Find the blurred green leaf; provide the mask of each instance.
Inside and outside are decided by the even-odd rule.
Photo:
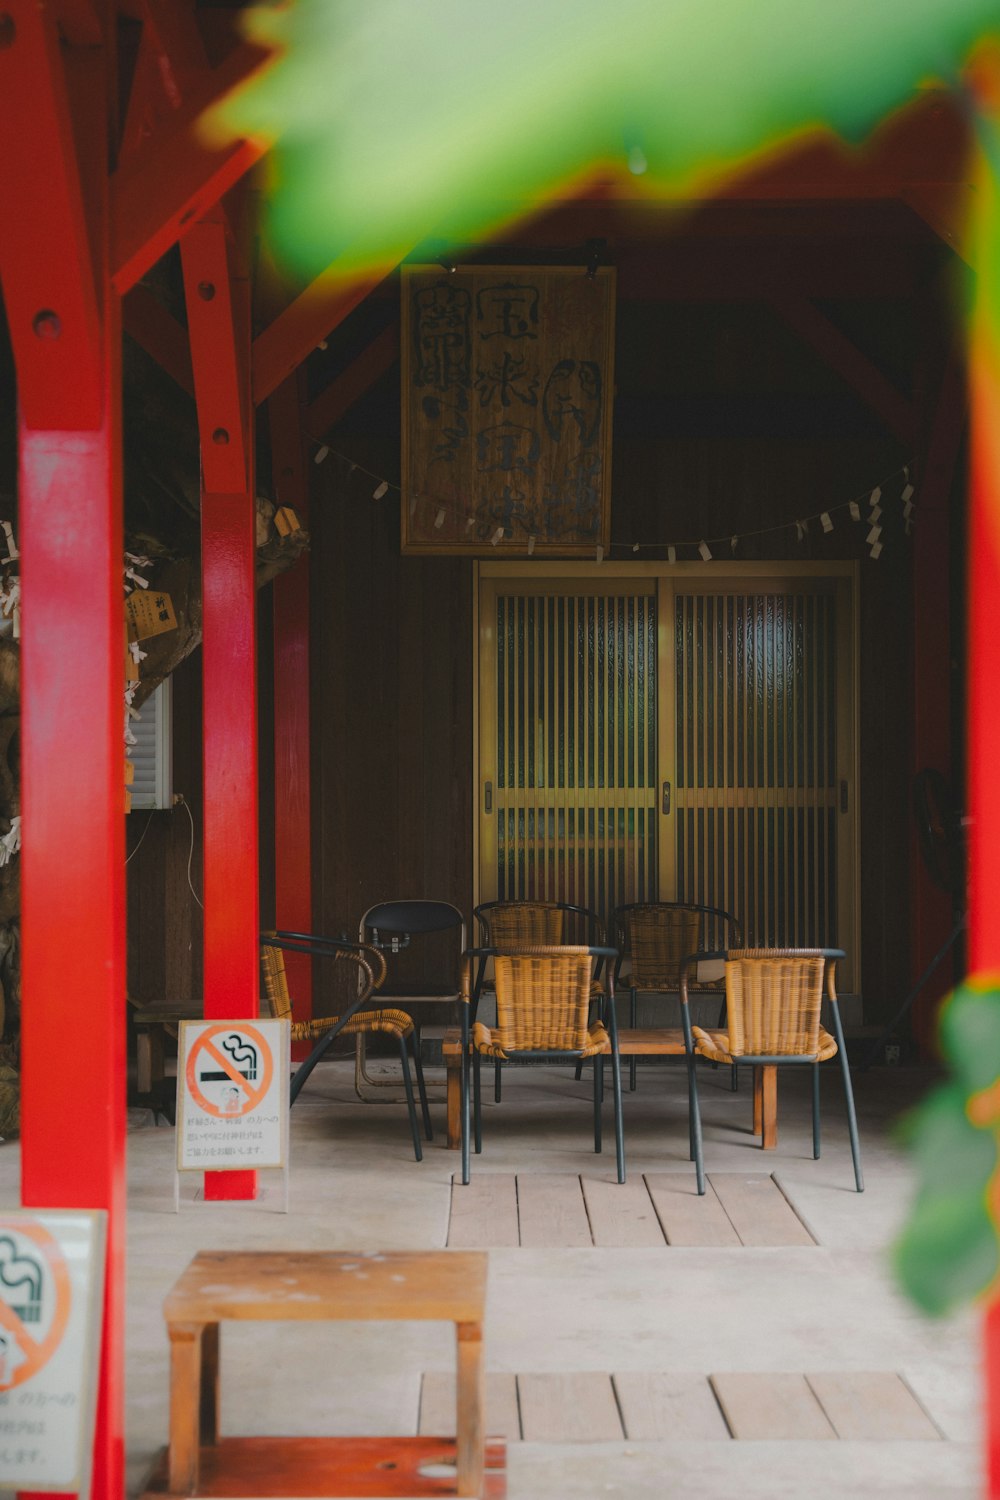
[[[908,1223],[893,1252],[896,1269],[904,1290],[928,1313],[941,1314],[986,1290],[1000,1269],[1000,1246],[988,1206],[988,1187],[997,1166],[997,1141],[993,1132],[974,1128],[967,1117],[965,1092],[956,1082],[938,1087],[907,1122],[917,1175],[917,1196]]]
[[[1000,993],[991,979],[969,980],[956,989],[943,1009],[941,1019],[941,1041],[944,1054],[951,1064],[955,1075],[969,1093],[990,1088],[1000,1076]]]
[[[608,165],[680,191],[693,177],[709,178],[805,129],[828,127],[854,142],[928,80],[956,72],[976,38],[998,23],[993,0],[704,0],[362,0],[298,0],[293,6],[249,12],[251,35],[287,49],[283,59],[212,117],[214,131],[275,138],[273,218],[277,251],[309,273],[338,259],[343,273],[393,264],[429,235],[467,241],[528,210],[557,187]]]

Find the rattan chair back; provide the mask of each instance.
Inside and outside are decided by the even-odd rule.
[[[292,1004],[288,985],[283,952],[278,948],[264,943],[261,947],[261,971],[264,994],[272,1017],[276,1019],[290,1017],[292,1013]]]
[[[747,949],[729,951],[725,965],[729,1051],[731,1055],[811,1056],[819,1050],[820,1021],[826,963],[823,953],[815,950]],[[829,963],[828,987],[834,999],[833,982],[834,962]]]
[[[496,947],[531,945],[555,946],[585,943],[600,947],[604,942],[604,927],[597,915],[589,909],[552,901],[511,900],[485,903],[475,909],[483,946]]]
[[[504,1050],[556,1050],[579,1051],[587,1047],[593,958],[588,947],[523,946],[517,953],[494,953],[497,1024],[491,1035]]]
[[[662,992],[679,989],[681,961],[688,955],[700,950],[703,913],[698,907],[671,903],[650,903],[620,909],[616,916],[619,949],[630,956],[630,985],[636,989]]]

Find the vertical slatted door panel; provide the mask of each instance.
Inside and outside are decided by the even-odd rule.
[[[845,938],[837,912],[837,737],[838,707],[836,694],[837,602],[833,591],[818,590],[790,593],[677,593],[674,606],[676,899],[724,906],[742,919],[748,944],[782,946],[836,946]]]
[[[482,849],[496,852],[483,860],[480,899],[558,899],[595,908],[606,920],[618,903],[652,897],[656,888],[656,606],[654,594],[595,594],[570,585],[574,592],[527,592],[484,591],[484,607],[495,622],[495,643],[486,635],[480,676],[484,725],[495,715],[495,749],[484,742],[484,764],[495,765],[496,790],[493,814],[483,813],[484,824],[494,819],[495,843],[483,834]]]

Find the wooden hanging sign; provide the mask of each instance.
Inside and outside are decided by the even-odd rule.
[[[588,276],[582,267],[468,266],[449,273],[436,266],[402,266],[402,550],[406,553],[466,553],[590,555],[609,544],[615,274],[605,267]]]
[[[170,595],[151,588],[147,590],[137,589],[125,599],[126,618],[134,639],[143,640],[175,629],[177,624]]]

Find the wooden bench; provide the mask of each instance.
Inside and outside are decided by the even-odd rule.
[[[685,1055],[683,1030],[679,1028],[649,1028],[645,1029],[619,1029],[619,1052],[621,1057]],[[456,1027],[446,1032],[442,1047],[447,1073],[447,1144],[449,1149],[461,1149],[461,1033]],[[762,1137],[763,1149],[774,1149],[777,1144],[777,1066],[754,1067],[754,1132]]]
[[[444,1495],[501,1497],[505,1495],[505,1444],[484,1441],[484,1375],[482,1345],[487,1263],[486,1253],[450,1251],[371,1253],[200,1251],[171,1290],[163,1304],[170,1343],[170,1440],[143,1500],[174,1496],[293,1496]],[[457,1438],[220,1438],[220,1324],[226,1320],[324,1320],[453,1321],[457,1338]],[[441,1465],[455,1466],[453,1484],[441,1472]],[[315,1385],[315,1372],[303,1369],[303,1381]]]
[[[164,1039],[167,1032],[176,1037],[178,1024],[184,1020],[202,1019],[203,1003],[200,999],[184,1003],[165,1001],[149,1002],[130,999],[136,1039],[137,1093],[142,1096],[149,1095],[164,1081]]]

